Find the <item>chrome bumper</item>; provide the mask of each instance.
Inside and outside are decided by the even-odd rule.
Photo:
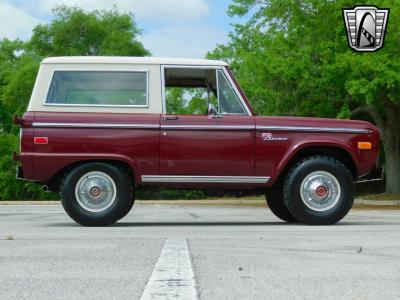
[[[377,168],[372,171],[372,172],[365,176],[360,177],[354,182],[357,183],[362,183],[379,181],[383,181],[385,177],[385,169],[383,168]]]

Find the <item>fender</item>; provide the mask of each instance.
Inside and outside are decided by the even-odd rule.
[[[352,159],[358,170],[358,161],[354,154],[352,150],[352,145],[349,143],[342,143],[335,141],[304,141],[294,144],[292,147],[288,148],[286,152],[282,158],[276,169],[274,179],[272,183],[274,183],[279,176],[294,157],[302,150],[306,148],[315,147],[321,147],[321,146],[325,147],[338,148],[344,150]]]

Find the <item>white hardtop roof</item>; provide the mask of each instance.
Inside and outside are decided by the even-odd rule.
[[[129,57],[107,56],[70,56],[66,57],[50,57],[43,60],[42,64],[108,64],[144,64],[167,65],[188,65],[211,66],[229,66],[226,62],[219,60],[196,59],[178,58],[171,58],[149,57]]]

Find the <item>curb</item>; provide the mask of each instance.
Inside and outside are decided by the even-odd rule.
[[[365,205],[378,206],[400,206],[400,200],[371,200],[359,199],[355,199],[354,203],[357,204]]]

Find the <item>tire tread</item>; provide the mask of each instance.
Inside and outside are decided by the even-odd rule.
[[[113,216],[102,220],[90,221],[83,221],[78,213],[74,210],[72,205],[70,205],[68,197],[64,196],[68,193],[66,182],[69,177],[74,170],[75,169],[70,169],[66,171],[62,178],[60,182],[60,187],[59,192],[61,200],[61,203],[65,211],[73,220],[82,225],[87,226],[108,226],[113,224],[127,215],[131,209],[134,203],[134,186],[131,179],[132,179],[128,171],[123,167],[118,165],[112,164],[121,173],[125,180],[128,195],[131,195],[129,201],[123,201],[123,206],[120,210],[113,214]],[[111,164],[103,163],[110,166]],[[77,167],[80,167],[86,164],[84,164]]]
[[[294,165],[286,177],[283,188],[283,200],[285,205],[293,216],[302,223],[310,225],[328,225],[333,224],[338,221],[334,219],[331,220],[327,218],[327,219],[323,221],[312,218],[306,218],[302,215],[298,213],[297,209],[295,209],[294,204],[292,200],[291,189],[292,184],[297,174],[297,171],[302,168],[310,161],[315,160],[319,160],[333,165],[345,171],[347,176],[353,178],[353,176],[347,167],[342,163],[338,160],[334,158],[329,156],[319,155],[313,155],[315,156],[310,156],[303,159]],[[353,204],[353,198],[352,196],[352,200],[345,202],[345,205],[343,209],[344,212],[343,218],[351,208]]]

